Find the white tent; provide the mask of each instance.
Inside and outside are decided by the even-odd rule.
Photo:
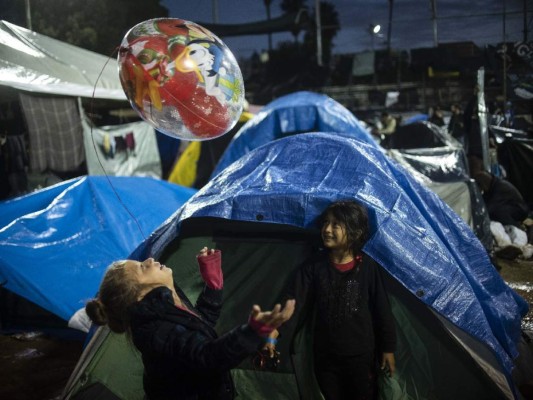
[[[86,159],[89,175],[102,174],[103,162],[106,174],[115,175],[161,177],[160,158],[154,128],[143,121],[122,125],[96,128],[89,125],[85,119],[86,114],[81,101],[76,103],[76,98],[80,98],[117,101],[117,107],[130,108],[120,82],[117,61],[115,57],[109,57],[77,47],[4,21],[0,21],[0,98],[2,102],[21,102],[29,134],[30,145],[33,149],[29,156],[30,172],[41,173],[48,170],[63,172],[74,170]],[[134,137],[130,151],[110,155],[100,154],[104,135],[112,143],[129,133]],[[74,110],[79,107],[79,116]]]
[[[116,59],[104,56],[57,40],[31,31],[5,21],[0,21],[0,85],[11,87],[15,89],[39,93],[117,100],[127,100],[120,83]]]

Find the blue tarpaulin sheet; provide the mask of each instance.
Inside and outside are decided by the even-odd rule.
[[[168,223],[138,249],[139,254],[159,256],[169,241],[178,234],[181,221],[196,217],[215,217],[234,220],[284,224],[305,228],[313,227],[317,217],[330,202],[341,199],[356,199],[368,207],[372,225],[371,237],[364,250],[375,259],[396,279],[423,302],[451,322],[490,348],[508,373],[512,370],[512,359],[518,355],[516,344],[519,340],[521,319],[527,311],[527,303],[506,285],[492,264],[486,251],[467,224],[435,194],[414,180],[410,174],[391,160],[376,146],[334,134],[316,132],[291,136],[277,140],[253,150],[225,169],[189,200]]]
[[[220,159],[212,174],[214,176],[224,169],[224,168],[250,151],[274,140],[294,134],[317,131],[335,133],[339,135],[355,138],[372,145],[376,145],[375,141],[367,130],[347,108],[328,96],[312,92],[302,91],[283,96],[269,103],[253,118],[244,125],[235,136]]]
[[[0,280],[5,288],[31,301],[62,318],[67,320],[91,298],[95,295],[106,267],[113,261],[125,258],[188,199],[197,191],[152,178],[87,176],[70,180],[22,197],[0,203]]]

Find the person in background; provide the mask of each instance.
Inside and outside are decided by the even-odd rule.
[[[315,308],[317,313],[314,329],[314,344],[315,376],[325,400],[352,400],[373,399],[376,392],[376,378],[378,367],[391,377],[395,371],[395,357],[396,337],[394,321],[388,297],[381,274],[381,268],[372,258],[362,251],[369,234],[367,210],[364,206],[352,200],[333,202],[320,216],[321,234],[324,249],[303,264],[296,274],[286,297],[296,300],[297,305],[293,322],[298,325],[311,312],[310,308]],[[273,353],[278,336],[284,338],[285,326],[280,330],[273,331],[266,346]]]
[[[397,120],[391,115],[387,111],[383,111],[381,115],[380,120],[381,127],[372,129],[372,134],[380,138],[380,143],[383,147],[387,147],[390,141],[390,137],[396,130],[397,124]]]
[[[441,127],[445,126],[445,122],[443,117],[443,113],[440,107],[441,106],[436,106],[431,115],[428,121],[440,127]]]
[[[481,190],[490,220],[490,228],[497,245],[496,256],[508,259],[514,259],[520,256],[528,260],[533,254],[533,248],[528,242],[526,230],[524,223],[528,218],[530,210],[518,189],[511,183],[504,179],[499,178],[486,171],[480,171],[473,176]]]
[[[464,123],[463,119],[464,119],[462,111],[459,104],[455,103],[451,105],[451,115],[448,126],[448,132],[466,148],[465,139],[465,132]]]
[[[283,309],[277,304],[272,311],[263,312],[257,304],[252,307],[248,322],[220,336],[213,329],[220,314],[222,303],[223,277],[221,267],[221,251],[204,248],[196,255],[205,285],[194,306],[179,287],[173,283],[173,270],[150,258],[142,262],[129,260],[115,262],[108,269],[101,284],[97,297],[86,304],[86,313],[97,326],[107,324],[113,332],[127,334],[141,354],[144,367],[143,385],[147,400],[233,399],[235,394],[230,370],[261,347],[270,333],[290,318],[294,310],[294,301],[287,301]]]

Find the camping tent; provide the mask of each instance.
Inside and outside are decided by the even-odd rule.
[[[504,169],[506,173],[506,177],[520,192],[531,209],[533,210],[533,188],[531,184],[531,172],[533,169],[533,132],[527,132],[501,127],[489,125],[489,129],[496,139],[498,161]]]
[[[311,92],[301,91],[283,96],[269,103],[253,118],[249,121],[237,132],[220,159],[212,174],[214,176],[230,164],[252,150],[273,140],[296,134],[315,131],[334,132],[346,136],[356,138],[372,145],[376,144],[369,133],[351,112],[342,105],[328,96]]]
[[[80,98],[92,100],[90,112],[97,115],[106,114],[112,109],[130,108],[120,82],[116,59],[98,54],[23,28],[5,21],[0,21],[0,127],[8,133],[7,158],[15,159],[12,149],[22,149],[20,153],[28,159],[27,168],[32,174],[30,190],[34,181],[43,182],[42,175],[51,172],[62,177],[71,177],[86,174],[101,174],[103,166],[108,175],[147,176],[161,177],[161,162],[157,144],[156,133],[152,126],[143,121],[120,125],[105,125],[105,119],[93,118],[101,127],[92,127],[89,123]],[[26,176],[26,170],[14,171],[13,163],[1,162],[0,175],[17,174]],[[110,150],[105,155],[101,150],[105,142]],[[175,153],[178,149],[168,146]],[[25,143],[29,143],[29,149],[25,149]],[[8,193],[0,193],[3,199]],[[16,147],[9,142],[22,145]]]
[[[119,80],[116,60],[60,41],[31,31],[5,21],[0,21],[0,85],[6,86],[19,90],[38,93],[116,100],[127,100]]]
[[[409,399],[491,399],[514,398],[514,385],[510,377],[520,332],[520,321],[527,309],[526,303],[506,285],[492,265],[484,248],[461,219],[433,193],[421,186],[402,168],[387,158],[380,149],[357,140],[326,133],[308,133],[273,141],[252,151],[229,166],[195,195],[131,255],[137,259],[154,256],[173,268],[175,279],[193,300],[203,287],[193,255],[204,245],[222,249],[225,280],[225,306],[217,329],[222,332],[244,321],[254,302],[268,307],[279,298],[290,274],[318,242],[314,221],[328,203],[338,199],[357,199],[369,207],[372,231],[364,250],[381,264],[386,272],[399,339],[397,385]],[[123,337],[100,328],[89,343],[64,392],[64,397],[70,399],[142,399],[142,366],[139,355]],[[257,371],[248,360],[233,371],[238,392],[245,398],[308,399],[320,398],[313,380],[309,330],[304,327],[296,334],[294,343],[281,345],[283,364],[277,372]]]
[[[491,247],[492,239],[489,229],[489,223],[478,188],[468,177],[465,154],[460,144],[449,135],[432,124],[415,120],[414,123],[400,127],[393,136],[393,150],[389,150],[388,155],[405,167],[427,187],[431,188],[471,226],[487,248]],[[268,104],[252,119],[237,132],[220,159],[212,175],[214,176],[230,164],[252,150],[271,141],[288,136],[313,131],[324,131],[361,140],[373,146],[378,145],[366,129],[349,110],[328,96],[311,92],[301,91],[281,97]]]
[[[490,221],[479,187],[469,176],[466,156],[463,146],[449,134],[447,130],[425,121],[418,121],[399,127],[391,136],[389,149],[387,155],[409,170],[414,177],[441,197],[473,230],[486,249],[492,249],[492,235],[490,231]]]
[[[113,261],[125,258],[158,226],[187,200],[196,191],[151,178],[87,176],[63,182],[22,197],[0,203],[0,281],[6,290],[28,300],[65,321],[69,321],[76,311],[84,306],[85,301],[94,296],[106,267]],[[21,318],[12,310],[5,310],[10,305],[3,303],[2,308],[3,325],[7,328],[5,315]],[[27,316],[29,326],[37,324],[31,316]],[[17,324],[17,320],[7,322]]]

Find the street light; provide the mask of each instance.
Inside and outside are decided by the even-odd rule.
[[[383,36],[379,33],[381,30],[381,25],[377,24],[370,24],[368,29],[369,35],[370,33],[371,39],[372,51],[375,51],[374,46],[374,39],[377,35],[377,37],[381,37]]]
[[[377,24],[370,24],[368,30],[369,33],[371,37],[371,49],[373,54],[374,64],[375,66],[375,59],[376,53],[374,43],[374,39],[376,36],[381,37],[383,36],[379,33],[381,29],[381,25]],[[373,77],[373,81],[374,85],[377,85],[377,76],[375,71],[374,70]]]

